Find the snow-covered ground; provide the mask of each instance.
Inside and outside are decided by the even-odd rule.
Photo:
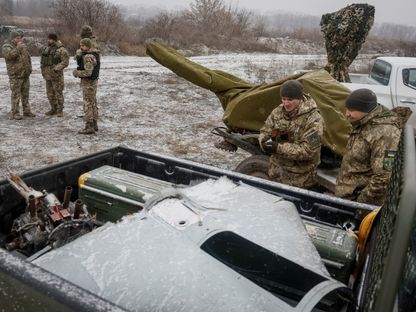
[[[4,58],[0,60],[0,181],[4,178],[8,169],[17,174],[122,144],[141,151],[148,151],[187,159],[223,168],[232,169],[249,154],[243,151],[231,153],[216,149],[213,144],[220,139],[210,133],[212,128],[223,125],[221,120],[223,111],[219,102],[214,94],[198,87],[177,76],[148,57],[102,57],[102,67],[97,96],[100,116],[98,133],[90,136],[81,135],[76,132],[85,126],[82,119],[77,117],[82,111],[82,97],[78,79],[72,76],[72,71],[76,66],[73,60],[65,72],[65,106],[63,118],[51,117],[43,115],[50,108],[46,97],[45,84],[40,72],[39,59],[35,56],[32,60],[34,69],[30,79],[30,103],[36,118],[26,118],[20,121],[9,120],[10,102],[10,93]],[[225,54],[195,57],[191,59],[211,69],[221,69],[253,83],[274,81],[290,73],[311,63],[322,66],[326,63],[326,57],[322,55],[291,55],[249,53],[251,54]],[[370,56],[363,56],[354,65],[359,66],[367,63]]]

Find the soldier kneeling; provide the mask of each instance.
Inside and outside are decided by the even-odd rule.
[[[303,87],[301,83],[295,80],[288,80],[280,87],[281,104],[271,112],[260,131],[259,139],[259,143],[263,150],[267,148],[271,153],[269,170],[268,174],[271,179],[278,182],[290,185],[309,189],[313,189],[317,187],[317,167],[320,162],[321,139],[323,135],[323,120],[315,102],[311,97],[303,92]],[[267,141],[272,138],[272,144],[268,146]]]

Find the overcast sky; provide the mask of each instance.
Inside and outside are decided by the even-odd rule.
[[[259,13],[268,13],[276,10],[302,13],[320,16],[325,13],[333,12],[353,3],[360,3],[357,1],[331,0],[224,0],[225,3],[242,8],[246,8]],[[369,4],[374,5],[376,9],[375,22],[380,23],[386,22],[405,25],[416,26],[416,0],[372,0],[364,2]],[[180,9],[188,7],[192,0],[109,0],[118,4],[131,4],[147,6],[157,6],[168,9]]]

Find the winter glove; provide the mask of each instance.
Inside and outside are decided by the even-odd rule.
[[[75,57],[74,55],[74,60],[77,61],[82,58],[82,52],[79,48],[76,52]]]
[[[49,47],[42,47],[40,50],[41,54],[45,55],[46,57],[49,53]]]
[[[261,144],[262,150],[266,153],[276,153],[277,151],[278,143],[273,141],[266,141],[268,142],[264,142]]]
[[[79,77],[79,73],[77,69],[74,69],[73,72],[73,76],[77,78]]]
[[[24,50],[26,47],[26,45],[22,42],[17,44],[17,49],[20,51]]]

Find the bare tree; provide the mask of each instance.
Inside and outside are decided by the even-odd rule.
[[[87,24],[93,27],[95,33],[104,41],[111,41],[115,39],[122,39],[123,35],[124,21],[121,15],[119,8],[106,0],[53,0],[52,5],[53,11],[56,19],[60,21],[62,27],[71,32],[72,34],[77,33],[82,25]]]
[[[196,0],[190,4],[190,9],[185,16],[191,21],[201,30],[208,32],[212,32],[220,30],[219,26],[221,25],[221,19],[225,12],[225,6],[223,0]]]
[[[263,16],[255,16],[254,18],[253,25],[251,30],[254,36],[259,37],[269,36],[268,35],[268,31],[266,26],[265,17]]]
[[[184,12],[181,21],[181,28],[188,28],[187,34],[188,38],[192,38],[192,42],[196,39],[201,43],[209,45],[220,45],[222,46],[227,43],[230,39],[242,37],[248,35],[250,26],[251,11],[242,10],[225,5],[223,0],[195,0],[190,5],[190,9]]]
[[[9,15],[13,15],[14,13],[14,4],[13,0],[0,0],[0,16]]]
[[[168,13],[162,12],[152,19],[148,20],[143,28],[143,32],[149,37],[160,38],[168,42],[172,39],[172,35],[175,31],[176,25],[175,25],[178,21],[176,16]]]
[[[51,8],[52,0],[14,0],[14,15],[19,16],[42,17],[47,17],[51,16]]]
[[[221,27],[225,28],[225,34],[228,38],[245,36],[249,31],[251,25],[250,21],[252,14],[251,12],[243,9],[242,10],[229,6],[225,12],[223,21]]]

